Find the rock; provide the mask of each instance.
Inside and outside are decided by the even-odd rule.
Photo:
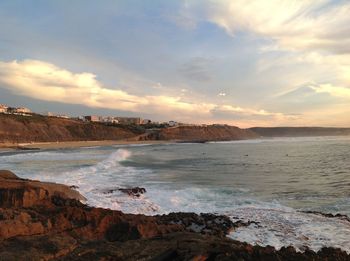
[[[33,147],[29,147],[17,146],[17,150],[34,151],[32,150],[36,151],[34,150],[40,150],[40,148]]]
[[[41,204],[43,200],[48,200],[52,196],[60,196],[64,198],[68,198],[80,200],[86,200],[78,191],[71,189],[67,186],[59,184],[21,179],[11,172],[2,170],[0,173],[0,207],[30,207],[36,204]]]
[[[146,193],[146,189],[141,187],[134,187],[132,188],[123,188],[117,189],[120,191],[124,193],[130,195],[128,196],[139,197],[143,194]]]
[[[237,225],[230,220],[227,216],[211,214],[206,213],[202,213],[198,215],[194,213],[187,213],[179,212],[177,213],[171,213],[167,215],[158,216],[159,218],[159,222],[169,224],[175,224],[183,226],[185,230],[198,233],[214,235],[222,237],[226,235],[235,228],[242,225]]]
[[[317,211],[301,211],[304,213],[319,215],[330,218],[336,218],[346,221],[350,222],[350,217],[349,217],[346,215],[338,213],[337,214],[325,213]]]
[[[0,179],[18,179],[20,178],[16,176],[13,172],[6,170],[0,170]]]

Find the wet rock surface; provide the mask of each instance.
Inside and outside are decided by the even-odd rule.
[[[175,224],[183,226],[186,231],[198,233],[211,235],[215,235],[221,237],[225,236],[238,227],[248,226],[253,222],[244,222],[242,221],[232,222],[229,217],[222,215],[218,215],[207,213],[201,213],[200,215],[193,213],[187,213],[180,212],[176,213],[172,213],[165,215],[158,216],[158,223],[163,224]]]
[[[303,211],[303,213],[313,214],[323,216],[329,218],[335,218],[346,221],[350,222],[350,218],[346,215],[338,213],[338,214],[325,213],[317,211]]]
[[[246,226],[250,223],[238,222],[232,222],[228,217],[211,214],[173,213],[166,215],[152,216],[125,214],[119,211],[90,207],[77,200],[81,198],[76,192],[62,185],[20,179],[10,172],[0,171],[0,186],[1,190],[0,209],[0,260],[171,260],[350,260],[349,255],[339,249],[329,248],[324,248],[318,252],[308,250],[303,253],[297,253],[294,248],[290,247],[276,251],[273,247],[264,247],[254,246],[229,239],[225,235],[239,226]]]
[[[146,189],[141,187],[135,187],[131,188],[122,188],[118,189],[119,191],[129,195],[130,196],[136,197],[140,197],[142,194],[146,193]]]
[[[142,187],[134,187],[130,188],[117,188],[107,189],[101,192],[105,194],[110,194],[116,192],[121,192],[128,195],[132,197],[139,197],[143,194],[146,193],[146,189]]]

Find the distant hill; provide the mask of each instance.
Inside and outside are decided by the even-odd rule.
[[[262,137],[292,137],[313,136],[335,136],[350,135],[350,128],[334,128],[314,127],[256,127],[248,129]]]
[[[220,141],[237,140],[258,138],[257,134],[250,130],[241,129],[237,127],[225,125],[219,125],[197,126],[189,126],[180,126],[161,129],[148,134],[143,135],[140,139],[151,140],[168,140],[188,142],[195,142],[216,141]]]

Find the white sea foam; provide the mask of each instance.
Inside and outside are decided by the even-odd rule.
[[[297,250],[302,251],[307,247],[316,251],[323,247],[329,246],[338,247],[350,253],[350,222],[336,218],[330,218],[319,215],[298,212],[292,209],[288,211],[275,209],[274,210],[254,208],[240,208],[234,210],[234,219],[238,218],[246,221],[251,220],[258,222],[258,225],[253,224],[248,227],[242,227],[231,233],[230,237],[234,239],[264,246],[270,245],[279,249],[283,246],[294,246]]]

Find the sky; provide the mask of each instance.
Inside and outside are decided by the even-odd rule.
[[[74,0],[0,0],[0,103],[16,106],[26,106],[37,112],[55,112],[74,116],[81,115],[139,116],[157,121],[173,120],[188,123],[223,123],[241,127],[264,126],[321,126],[350,127],[350,1],[346,0],[191,0]]]

